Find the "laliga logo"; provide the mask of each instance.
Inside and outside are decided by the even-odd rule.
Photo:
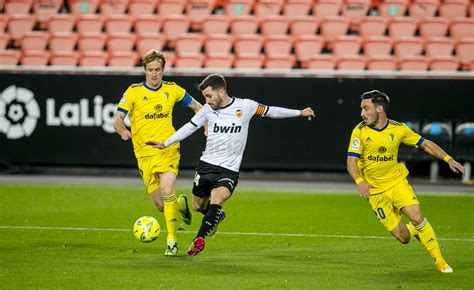
[[[13,85],[11,85],[4,90],[0,95],[0,132],[4,133],[8,139],[17,139],[30,136],[36,127],[37,120],[40,116],[40,110],[38,104],[34,98],[34,94],[30,90],[23,88],[18,88]]]

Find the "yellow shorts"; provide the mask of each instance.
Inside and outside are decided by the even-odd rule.
[[[138,166],[141,175],[148,194],[160,188],[160,179],[159,174],[163,172],[172,172],[176,175],[178,175],[178,171],[180,158],[179,144],[175,144],[171,146],[162,150],[158,155],[148,156],[137,158]]]
[[[380,222],[384,225],[387,230],[391,232],[399,223],[401,219],[401,209],[410,205],[420,204],[411,186],[406,179],[405,179],[393,187],[379,194],[371,195],[369,199],[370,204]]]

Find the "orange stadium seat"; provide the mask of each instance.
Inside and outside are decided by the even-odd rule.
[[[108,53],[104,52],[82,52],[79,58],[79,66],[84,67],[101,67],[106,66],[106,65],[108,61]]]
[[[201,34],[193,33],[183,33],[185,34],[181,34],[176,38],[175,47],[175,52],[179,55],[177,56],[188,54],[198,54],[200,53],[203,46],[204,38]]]
[[[313,55],[319,55],[324,47],[324,40],[322,37],[315,35],[301,35],[296,38],[294,48],[296,57],[298,61],[300,61],[302,66],[305,67]]]
[[[232,19],[230,25],[232,34],[236,35],[243,34],[256,34],[258,29],[260,20],[254,16],[242,15],[244,16],[237,16]]]
[[[261,18],[260,29],[263,35],[284,35],[288,33],[289,27],[289,19],[283,16],[267,16]]]
[[[450,28],[450,32],[451,36],[457,39],[459,39],[465,37],[474,37],[474,18],[472,17],[470,18],[455,18],[451,23]]]
[[[8,24],[7,23],[9,33],[11,37],[14,41],[15,45],[19,45],[19,40],[28,32],[32,31],[32,30],[36,22],[34,16],[30,15],[18,15],[17,14],[10,16],[10,18]]]
[[[173,67],[177,57],[176,58],[176,53],[171,51],[163,51],[162,53],[164,56],[166,61],[165,68],[169,68]]]
[[[95,15],[84,14],[84,15],[79,16],[77,20],[76,27],[77,30],[80,34],[85,33],[98,33],[102,31],[103,29],[104,23],[104,19],[102,16],[93,14]]]
[[[356,55],[345,55],[347,56],[342,56],[338,59],[337,64],[337,69],[350,70],[364,70],[366,66],[366,60],[364,56]]]
[[[465,17],[467,16],[468,8],[468,3],[462,0],[450,0],[444,2],[440,4],[439,11],[439,16],[447,18],[452,19],[460,17]]]
[[[78,62],[78,57],[79,59],[78,53],[74,52],[66,52],[63,51],[59,52],[55,52],[51,53],[50,64],[52,66],[60,66],[73,67],[77,66]]]
[[[426,0],[417,0],[409,6],[409,15],[418,21],[421,21],[429,17],[434,17],[437,11],[438,7],[438,5],[436,1]]]
[[[49,42],[49,50],[53,52],[56,52],[63,51],[69,52],[73,51],[75,46],[77,42],[77,35],[74,33],[69,33],[60,32],[56,33],[52,33]]]
[[[262,49],[263,43],[263,37],[259,35],[253,34],[245,34],[247,35],[242,35],[236,36],[234,44],[234,49],[235,53],[239,56],[243,54],[251,54],[255,55],[260,53]]]
[[[162,17],[166,17],[172,15],[182,15],[184,11],[186,2],[185,0],[162,0],[164,1],[159,1],[157,6],[158,12],[158,16]]]
[[[7,27],[7,25],[9,18],[7,15],[0,14],[0,32],[4,32],[6,27]]]
[[[32,7],[33,1],[31,0],[16,0],[14,1],[7,1],[5,4],[4,9],[4,13],[9,16],[17,14],[29,14]]]
[[[190,17],[191,21],[191,26],[193,30],[201,30],[205,18],[211,15],[214,7],[214,0],[188,0],[186,8],[186,14]]]
[[[403,37],[396,40],[395,39],[394,46],[394,51],[396,56],[400,58],[401,57],[403,57],[415,55],[420,55],[423,51],[423,42],[420,38],[416,37]]]
[[[290,69],[294,67],[295,63],[295,57],[292,55],[266,55],[266,57],[263,65],[265,69]]]
[[[110,15],[105,21],[105,31],[108,33],[126,33],[131,32],[133,24],[134,19],[131,17],[127,15]]]
[[[78,48],[80,52],[91,51],[103,51],[105,46],[107,37],[104,34],[100,33],[84,33],[79,35],[78,42]]]
[[[309,61],[308,60],[307,68],[309,69],[328,70],[332,70],[336,68],[337,58],[332,55],[322,54],[320,55],[313,55]]]
[[[133,17],[138,17],[146,15],[153,15],[155,11],[157,3],[157,1],[155,0],[131,0],[128,7],[128,14]]]
[[[393,42],[391,38],[384,36],[373,36],[365,39],[363,45],[364,52],[366,56],[370,57],[379,56],[386,56],[390,55],[393,46]]]
[[[395,57],[387,55],[383,56],[384,55],[375,55],[367,58],[367,70],[396,70],[397,68],[397,61]]]
[[[123,15],[127,9],[128,8],[129,0],[101,0],[99,6],[100,10],[100,14],[105,17],[108,17],[114,15]]]
[[[166,42],[166,39],[164,35],[159,33],[146,33],[142,34],[138,34],[136,45],[136,48],[139,55],[142,56],[152,49],[156,49],[160,51],[162,50]]]
[[[389,34],[392,38],[396,39],[397,38],[410,36],[414,36],[417,29],[417,23],[415,19],[410,17],[394,17],[389,23]]]
[[[368,13],[369,8],[371,3],[370,0],[346,0],[346,4],[342,6],[342,16],[345,16],[348,20],[352,29],[356,29],[360,23],[366,16]]]
[[[282,0],[256,0],[256,2],[254,8],[254,14],[259,17],[262,17],[274,15],[275,16],[280,14],[282,10],[284,1]]]
[[[308,35],[315,35],[317,31],[319,26],[319,19],[313,16],[297,16],[292,19],[290,26],[290,31],[293,36]]]
[[[285,5],[284,3],[283,11],[283,15],[287,17],[306,16],[308,15],[312,7],[312,0],[289,0]]]
[[[50,33],[65,32],[72,32],[76,22],[76,18],[72,15],[68,14],[58,14],[51,17],[47,24],[47,28]]]
[[[404,16],[407,9],[408,2],[405,0],[387,0],[379,4],[378,8],[381,16],[384,17],[389,17]]]
[[[249,15],[252,8],[254,4],[254,0],[231,0],[227,1],[224,8],[226,16],[233,17],[244,15]]]
[[[425,54],[430,57],[441,56],[450,56],[453,54],[454,48],[454,42],[452,38],[446,37],[434,37],[426,39],[425,46]]]
[[[269,35],[271,36],[267,36],[264,40],[264,51],[267,57],[277,55],[277,56],[284,55],[289,55],[291,52],[293,47],[294,41],[294,40],[291,36],[285,35]]]
[[[154,33],[159,33],[161,29],[161,21],[154,15],[141,15],[136,17],[134,24],[134,29],[137,34]]]
[[[167,40],[171,42],[170,45],[174,45],[175,40],[180,34],[187,33],[190,27],[190,20],[187,16],[183,15],[169,15],[171,16],[166,16],[163,20],[162,24],[162,28],[163,32],[166,37]]]
[[[205,18],[203,23],[202,26],[202,31],[205,35],[212,34],[225,34],[228,32],[230,25],[230,21],[231,21],[230,17],[223,15],[210,15]]]
[[[341,57],[347,55],[358,55],[361,47],[361,39],[357,36],[341,35],[343,36],[338,36],[335,40],[332,47],[333,53],[336,57]]]
[[[132,51],[136,41],[136,35],[132,33],[111,33],[113,34],[109,34],[109,36],[107,39],[107,51],[112,52],[130,52]]]
[[[134,52],[110,52],[109,55],[108,62],[108,66],[113,67],[133,67],[137,64],[138,60],[138,55]]]
[[[234,62],[234,68],[253,69],[258,69],[262,68],[264,61],[264,56],[260,54],[242,54],[237,56]]]
[[[359,25],[359,33],[362,37],[377,36],[381,36],[385,35],[385,30],[386,32],[388,20],[386,18],[377,16],[369,16],[362,19]]]
[[[19,61],[20,61],[21,53],[19,50],[12,50],[6,49],[8,50],[0,50],[0,65],[3,66],[14,66],[18,65]]]
[[[8,45],[10,41],[10,35],[2,32],[0,32],[0,50],[5,50]]]
[[[429,17],[420,22],[419,27],[420,36],[424,38],[435,37],[443,37],[447,35],[449,24],[448,20],[440,17]]]
[[[458,70],[459,66],[459,59],[453,56],[435,56],[431,58],[429,65],[429,69],[432,71],[449,71],[454,72]]]
[[[212,54],[214,55],[207,55],[207,56],[204,62],[204,67],[207,68],[231,68],[233,65],[234,59],[234,55],[228,54],[220,54],[222,55],[216,54]]]
[[[425,71],[428,69],[429,61],[426,57],[417,55],[413,55],[409,56],[406,56],[399,59],[399,61],[398,65],[400,70],[403,71]]]
[[[204,62],[204,57],[202,54],[198,53],[191,53],[187,54],[177,54],[177,57],[175,63],[175,67],[178,68],[200,68],[203,66]]]
[[[234,40],[232,35],[226,34],[211,34],[206,37],[204,45],[206,54],[209,56],[218,55],[225,55],[230,54],[233,44]]]
[[[456,54],[459,58],[462,65],[465,70],[470,64],[474,59],[474,38],[462,38],[458,40],[458,41],[455,48],[456,50]]]
[[[319,1],[315,1],[314,6],[313,4],[312,11],[313,15],[319,18],[324,18],[328,16],[336,16],[340,15],[340,12],[342,8],[342,1],[340,0],[321,0]]]
[[[42,51],[36,51],[33,50],[29,51],[24,51],[22,56],[21,57],[20,61],[21,65],[26,66],[45,66],[47,65],[49,61],[50,55],[48,52]]]
[[[49,35],[47,32],[39,31],[30,31],[25,34],[21,40],[21,49],[24,51],[44,51],[48,43],[49,39]]]
[[[42,0],[40,1],[34,2],[33,6],[33,10],[37,20],[40,24],[41,29],[42,28],[47,28],[47,24],[50,19],[57,14],[62,7],[63,5],[63,1],[61,0]]]
[[[95,14],[98,8],[99,2],[99,0],[73,0],[69,1],[69,7],[73,15],[77,16],[85,14]]]
[[[349,27],[349,23],[346,17],[340,16],[329,16],[331,17],[327,17],[322,21],[320,29],[321,29],[321,34],[325,39],[326,41],[331,42],[335,40],[337,36],[343,35],[347,34]]]

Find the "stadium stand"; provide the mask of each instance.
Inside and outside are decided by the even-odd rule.
[[[423,125],[421,133],[423,137],[434,142],[442,148],[448,151],[451,151],[452,145],[453,136],[452,123],[448,122],[441,122],[438,121],[434,122],[430,122]],[[435,183],[438,179],[439,173],[439,165],[438,160],[431,156],[426,153],[424,159],[431,160],[430,173],[430,180]]]
[[[471,178],[472,172],[472,162],[474,162],[474,123],[470,122],[463,123],[457,124],[455,128],[453,148],[454,152],[456,152],[456,157],[457,159],[465,161],[464,165],[466,170],[466,174],[462,178],[463,183],[468,183]]]

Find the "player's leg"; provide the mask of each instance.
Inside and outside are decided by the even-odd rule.
[[[188,203],[188,199],[186,195],[184,194],[182,194],[178,196],[179,212],[183,221],[185,224],[190,225],[192,222],[192,216]]]
[[[391,232],[392,235],[403,244],[405,244],[409,243],[411,236],[410,232],[403,220],[400,220],[400,222],[398,224]]]
[[[403,213],[409,218],[411,222],[414,226],[418,234],[420,241],[425,247],[429,253],[433,258],[435,260],[435,264],[439,271],[446,273],[452,273],[453,271],[451,267],[446,263],[441,254],[440,248],[434,231],[432,227],[427,220],[422,214],[420,205],[417,204],[407,206],[402,209]]]
[[[204,215],[209,211],[210,201],[209,196],[202,196],[204,197],[198,196],[193,194],[192,205],[194,211],[200,212]]]
[[[159,175],[160,177],[160,190],[163,200],[163,206],[166,225],[168,234],[167,237],[167,249],[165,253],[168,256],[175,256],[177,253],[177,232],[179,212],[180,208],[175,194],[174,189],[176,178],[176,174],[173,172],[163,172]]]

